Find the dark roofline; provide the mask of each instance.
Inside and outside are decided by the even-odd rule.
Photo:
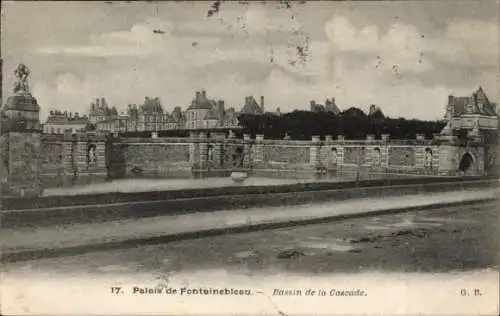
[[[47,120],[44,124],[77,124],[90,124],[90,121],[80,120],[82,121],[53,121]]]

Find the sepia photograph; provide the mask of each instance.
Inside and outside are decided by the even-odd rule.
[[[499,315],[500,211],[499,196],[500,0],[454,0],[358,1],[1,1],[0,188],[0,315]]]

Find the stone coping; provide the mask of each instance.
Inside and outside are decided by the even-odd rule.
[[[409,185],[418,186],[441,183],[446,184],[457,184],[467,182],[486,182],[486,185],[498,185],[498,178],[470,176],[471,177],[422,177],[378,179],[355,181],[318,181],[271,185],[258,185],[248,186],[240,185],[206,188],[186,188],[174,190],[139,192],[130,192],[126,193],[118,192],[78,195],[35,197],[37,198],[17,197],[1,198],[1,209],[6,210],[32,209],[69,206],[96,205],[115,203],[131,203],[149,201],[160,201],[190,198],[203,198],[220,196],[243,195],[264,195],[286,193],[361,188]]]
[[[271,139],[250,139],[228,138],[224,139],[192,137],[160,137],[156,138],[134,137],[122,137],[114,142],[117,144],[155,144],[159,145],[162,144],[166,145],[171,143],[175,144],[176,143],[188,144],[193,143],[214,143],[237,144],[256,144],[282,146],[304,146],[309,147],[315,144],[325,146],[336,146],[340,145],[349,146],[379,146],[388,145],[405,146],[424,145],[431,146],[439,144],[436,140],[430,139],[415,140],[413,139],[397,139],[385,140],[379,139],[339,140],[338,139],[314,141],[310,140],[293,140]]]

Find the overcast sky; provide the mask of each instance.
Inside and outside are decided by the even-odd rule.
[[[274,110],[279,106],[282,112],[309,108],[310,99],[323,104],[326,97],[335,97],[341,110],[355,105],[365,110],[373,103],[381,107],[386,115],[426,119],[437,119],[443,116],[448,94],[467,95],[481,84],[491,100],[498,99],[499,40],[499,2],[487,0],[437,1],[338,2],[295,4],[290,8],[279,7],[276,2],[243,4],[223,2],[218,12],[208,17],[212,2],[123,3],[75,2],[16,3],[2,2],[2,54],[4,61],[4,100],[12,91],[13,71],[19,63],[25,63],[31,70],[32,91],[42,107],[42,119],[52,108],[85,113],[92,99],[104,97],[121,111],[130,103],[141,103],[145,96],[160,97],[163,107],[170,111],[176,105],[187,107],[197,90],[206,90],[209,97],[226,100],[226,104],[240,109],[246,95],[265,96],[267,110]],[[162,29],[162,35],[154,32]]]

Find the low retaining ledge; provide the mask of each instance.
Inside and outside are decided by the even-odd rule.
[[[247,186],[234,184],[234,186],[213,188],[204,188],[158,191],[126,193],[119,192],[81,195],[52,196],[33,198],[16,197],[2,198],[0,201],[0,206],[2,210],[12,210],[46,208],[53,207],[90,205],[98,205],[116,203],[126,203],[163,200],[172,200],[186,198],[195,198],[236,195],[275,194],[297,192],[331,190],[387,186],[410,185],[424,185],[440,183],[444,185],[478,181],[488,182],[492,185],[498,185],[498,178],[494,178],[478,177],[477,176],[456,178],[448,177],[422,177],[379,179],[355,181],[329,182],[314,182],[280,185]]]
[[[219,235],[254,232],[269,229],[276,229],[302,225],[318,224],[355,218],[370,216],[376,216],[423,210],[431,208],[438,208],[451,207],[461,205],[472,205],[490,202],[495,199],[484,198],[482,199],[454,202],[444,202],[425,205],[420,205],[405,207],[382,208],[377,210],[357,212],[359,213],[333,215],[315,218],[301,219],[294,219],[251,224],[229,225],[225,227],[218,227],[210,229],[204,229],[196,231],[189,231],[178,233],[164,234],[156,236],[132,237],[120,240],[112,241],[107,241],[104,238],[101,242],[85,243],[71,246],[20,250],[9,250],[1,252],[1,258],[2,262],[7,263],[55,257],[72,256],[98,251],[106,251],[125,248],[159,244],[184,240],[218,236]]]
[[[7,210],[2,211],[2,228],[10,228],[32,226],[46,226],[108,221],[115,220],[207,212],[222,210],[230,210],[254,207],[296,205],[329,201],[340,201],[371,197],[384,197],[404,195],[421,194],[491,188],[495,185],[498,186],[498,181],[459,181],[451,183],[428,183],[384,186],[373,186],[350,188],[294,191],[277,193],[271,192],[248,194],[235,194],[177,198],[115,203],[100,205],[63,206],[41,209]]]

